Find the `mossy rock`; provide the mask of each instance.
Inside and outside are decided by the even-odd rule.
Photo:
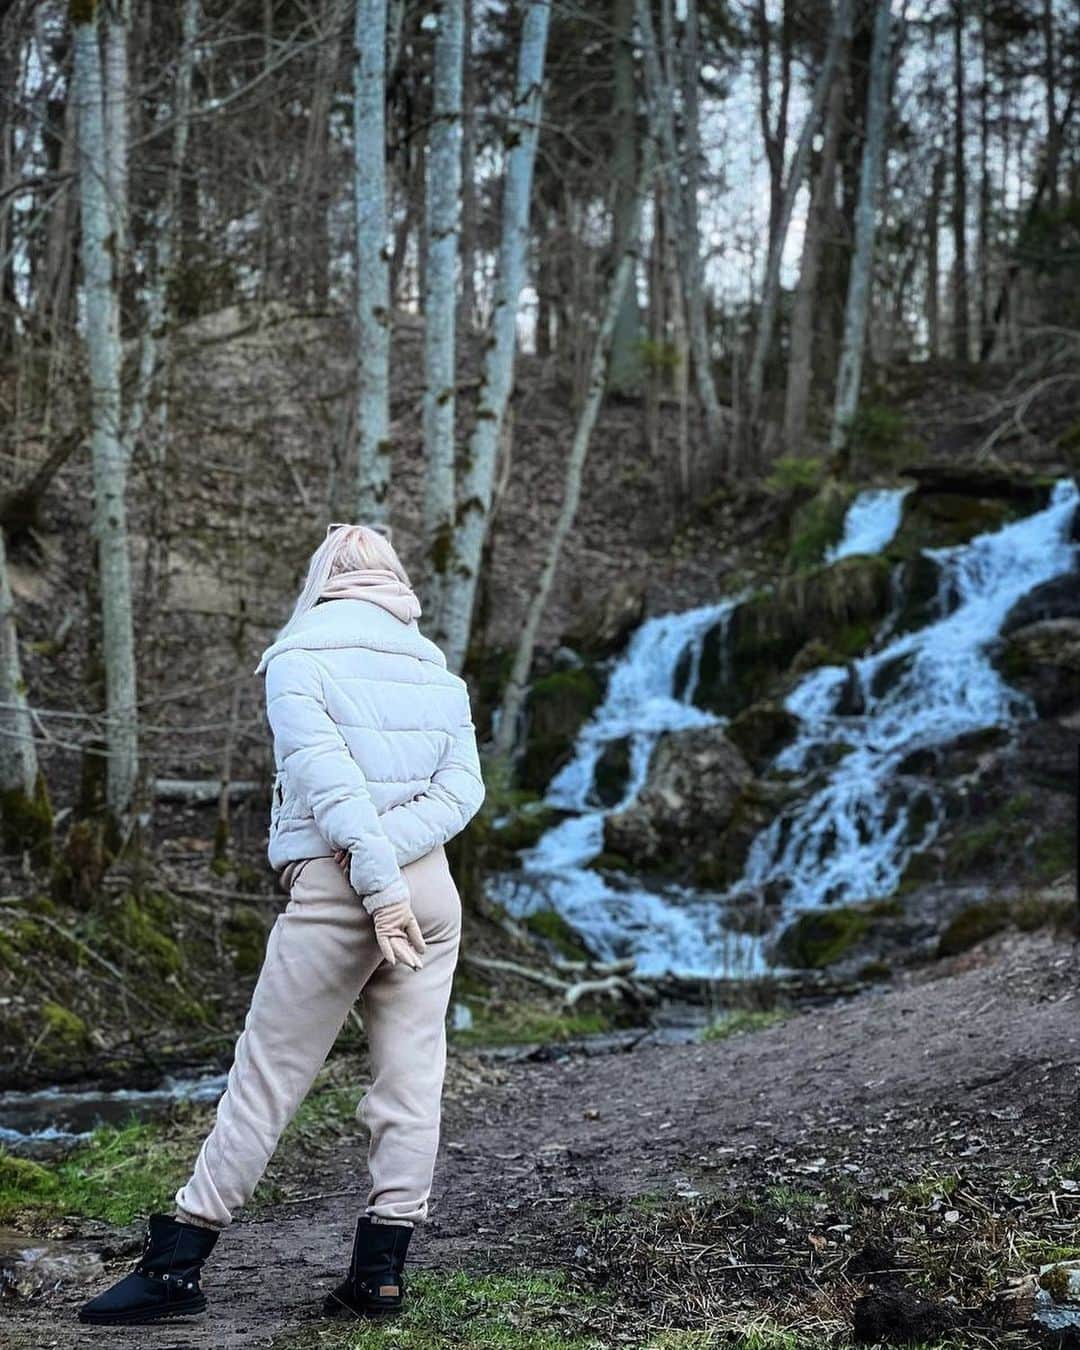
[[[781,933],[774,947],[774,959],[780,964],[799,969],[821,969],[833,964],[855,947],[866,934],[868,927],[868,915],[863,909],[838,907],[810,911],[801,915]]]
[[[267,928],[260,914],[252,908],[237,906],[225,921],[223,928],[224,941],[231,954],[234,969],[238,975],[249,977],[257,974],[262,965],[267,939]]]
[[[587,863],[589,869],[599,871],[631,871],[631,861],[623,855],[609,850],[603,850]]]
[[[523,922],[529,931],[549,945],[561,956],[571,960],[580,961],[588,959],[589,953],[575,929],[555,910],[541,910],[528,915]]]
[[[90,1032],[84,1020],[69,1009],[51,1000],[42,1004],[40,1012],[42,1028],[37,1050],[39,1055],[51,1063],[63,1063],[86,1051],[91,1045]]]
[[[760,773],[770,764],[779,752],[797,736],[800,720],[778,702],[758,702],[743,710],[726,728],[727,736],[741,751],[755,772]]]
[[[46,783],[43,775],[39,773],[32,793],[28,794],[20,789],[10,789],[0,794],[0,825],[5,852],[27,854],[36,865],[48,867],[52,861],[53,841],[53,816]]]
[[[609,808],[618,804],[626,793],[631,767],[631,741],[629,737],[621,737],[605,744],[598,757],[595,765],[592,795],[602,807]]]
[[[166,930],[172,920],[167,899],[149,896],[140,899],[133,895],[125,895],[109,916],[109,923],[115,934],[106,945],[116,959],[128,962],[133,958],[162,978],[177,974],[185,967],[184,954],[178,943]]]
[[[1009,905],[1003,901],[991,901],[968,906],[955,915],[940,936],[937,948],[937,957],[950,957],[964,952],[1007,928],[1011,918]]]
[[[761,590],[736,607],[726,623],[716,625],[707,633],[702,648],[699,678],[694,700],[699,706],[731,717],[790,679],[794,662],[812,641],[821,645],[822,654],[858,655],[870,643],[877,626],[891,608],[890,565],[882,556],[854,556],[829,566],[785,577],[775,588]]]
[[[528,729],[525,750],[518,767],[518,782],[525,787],[542,793],[554,775],[569,759],[579,730],[604,697],[601,682],[589,667],[580,667],[575,669],[556,671],[540,678],[531,687],[527,702]]]
[[[821,564],[824,560],[826,551],[842,537],[846,513],[855,493],[855,488],[834,478],[828,478],[810,500],[803,503],[797,508],[792,519],[790,544],[786,564],[789,570],[799,570]]]
[[[519,809],[511,811],[501,823],[492,826],[491,833],[492,842],[505,852],[512,853],[534,846],[543,834],[565,816],[563,812],[535,799]]]

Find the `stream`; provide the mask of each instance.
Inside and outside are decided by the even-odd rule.
[[[910,754],[945,745],[968,732],[1013,725],[1034,714],[1026,698],[1003,682],[987,653],[1012,605],[1037,586],[1071,569],[1077,552],[1069,534],[1078,499],[1076,483],[1063,478],[1044,509],[958,546],[925,551],[939,571],[936,614],[918,630],[891,635],[887,619],[877,649],[848,665],[817,668],[794,685],[784,705],[800,719],[800,732],[772,766],[803,778],[807,791],[758,835],[751,846],[743,877],[725,893],[593,870],[587,865],[602,851],[604,817],[631,804],[645,780],[650,753],[662,733],[725,722],[692,704],[704,635],[727,622],[741,597],[649,619],[639,627],[613,670],[604,702],[579,734],[572,759],[549,784],[545,801],[569,814],[521,854],[521,870],[491,879],[491,896],[517,916],[554,909],[602,960],[634,957],[642,975],[674,973],[711,978],[746,978],[769,970],[763,937],[730,931],[724,915],[771,888],[783,896],[782,923],[809,907],[887,897],[894,891],[912,854],[930,845],[941,825],[943,805],[931,782],[902,770]],[[848,508],[842,537],[828,560],[885,550],[899,528],[906,488],[862,492]],[[606,806],[597,799],[596,768],[607,747],[625,737],[630,745],[630,772],[620,800]],[[675,676],[688,655],[690,674],[680,689]]]

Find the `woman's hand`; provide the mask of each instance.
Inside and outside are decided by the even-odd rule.
[[[393,968],[399,961],[414,970],[422,969],[421,955],[427,950],[419,925],[408,902],[403,901],[379,907],[372,915],[378,944],[385,961]],[[339,850],[334,853],[334,860],[347,878],[350,874],[350,854],[348,850]]]
[[[419,925],[407,900],[378,907],[372,915],[377,941],[383,956],[389,966],[394,967],[399,961],[414,970],[420,970],[423,964],[421,958],[426,949]]]

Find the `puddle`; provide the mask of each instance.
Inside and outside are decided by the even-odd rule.
[[[77,1247],[72,1244],[33,1239],[9,1229],[0,1227],[0,1298],[32,1298],[47,1293],[60,1285],[88,1281],[101,1275],[103,1267],[100,1252]]]

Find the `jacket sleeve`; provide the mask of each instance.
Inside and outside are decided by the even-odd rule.
[[[266,673],[266,705],[279,760],[293,789],[309,805],[320,832],[332,848],[350,851],[350,883],[369,911],[410,897],[408,885],[400,870],[393,847],[383,831],[364,774],[327,709],[317,665],[305,650],[284,651],[269,662]]]
[[[398,864],[402,866],[423,856],[432,849],[447,842],[461,832],[479,809],[486,795],[469,701],[466,692],[464,712],[447,752],[432,777],[429,787],[409,801],[390,808],[379,816],[380,823],[394,850]]]

